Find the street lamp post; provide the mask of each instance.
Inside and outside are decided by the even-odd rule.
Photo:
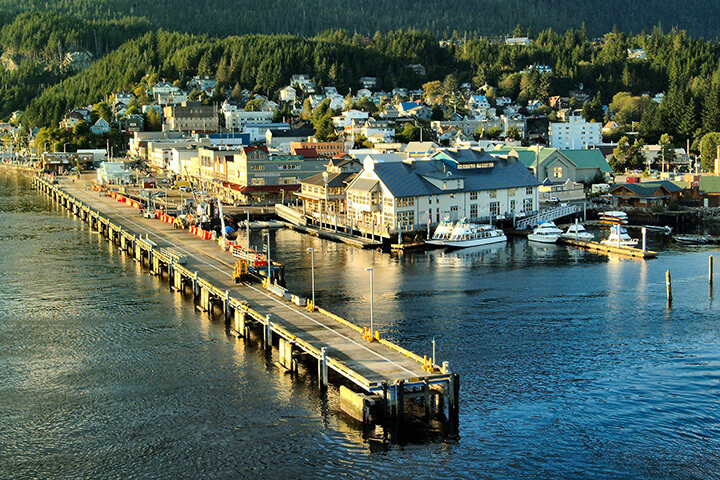
[[[307,249],[311,254],[311,278],[312,300],[312,306],[313,312],[315,309],[315,286],[314,263],[314,248],[307,248]]]
[[[270,253],[271,255],[270,244],[270,234],[269,232],[263,235],[268,237],[267,238],[267,264],[268,268],[267,273],[268,282],[270,285],[271,281],[271,258]]]
[[[374,330],[373,301],[374,294],[373,287],[374,282],[373,281],[373,267],[367,267],[365,270],[370,272],[370,338],[374,338]]]
[[[65,142],[63,145],[63,153],[67,153],[66,150],[66,145],[70,142]]]

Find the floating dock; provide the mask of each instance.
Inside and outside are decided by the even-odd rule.
[[[601,242],[574,240],[560,237],[557,242],[583,249],[588,250],[594,253],[608,255],[617,255],[635,258],[649,259],[657,257],[657,252],[629,247],[602,244]]]
[[[263,286],[248,283],[236,284],[233,278],[234,259],[230,253],[220,249],[218,243],[192,234],[187,230],[175,228],[171,222],[143,217],[137,204],[119,194],[109,195],[80,182],[61,177],[56,185],[36,176],[33,185],[80,219],[149,269],[150,273],[166,278],[174,291],[193,296],[198,309],[222,315],[230,332],[239,336],[258,338],[268,355],[273,355],[273,346],[277,346],[278,365],[296,374],[300,365],[314,372],[316,367],[319,389],[326,389],[331,381],[340,385],[340,402],[344,411],[362,422],[403,421],[407,399],[423,405],[425,414],[449,422],[452,430],[458,430],[459,375],[450,371],[448,362],[439,365],[384,339],[376,332],[370,332],[321,308],[307,305],[307,301],[278,285],[263,281]]]

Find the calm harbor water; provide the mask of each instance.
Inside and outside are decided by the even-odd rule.
[[[707,264],[713,249],[677,248],[662,237],[651,237],[649,247],[660,251],[659,258],[648,262],[602,257],[561,246],[536,246],[519,239],[502,248],[393,255],[359,250],[285,230],[272,234],[272,254],[285,264],[289,289],[303,295],[310,295],[310,247],[315,248],[317,303],[363,325],[369,319],[369,266],[374,266],[375,324],[385,336],[420,354],[431,354],[431,339],[437,340],[437,355],[462,375],[460,435],[448,436],[436,425],[409,429],[392,442],[379,430],[364,432],[339,414],[335,397],[318,395],[312,375],[293,380],[268,362],[255,344],[227,336],[221,321],[195,312],[191,300],[169,291],[168,284],[145,273],[134,261],[30,188],[29,180],[0,172],[0,478],[488,478],[720,478],[720,298],[713,299],[708,289]],[[670,311],[665,306],[665,270],[672,270],[675,301]]]

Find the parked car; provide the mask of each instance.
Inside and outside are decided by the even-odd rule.
[[[559,204],[560,201],[558,197],[551,197],[548,199],[548,203],[554,205],[555,205]]]
[[[608,205],[612,204],[610,200],[604,197],[595,197],[591,199],[591,203],[599,205]]]

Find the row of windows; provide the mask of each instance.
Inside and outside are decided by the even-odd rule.
[[[403,198],[398,198],[397,202],[397,206],[400,207],[413,206],[415,203],[415,198],[413,197],[405,197]]]
[[[397,217],[398,227],[401,228],[408,229],[415,225],[415,213],[411,211],[409,212],[398,212]]]

